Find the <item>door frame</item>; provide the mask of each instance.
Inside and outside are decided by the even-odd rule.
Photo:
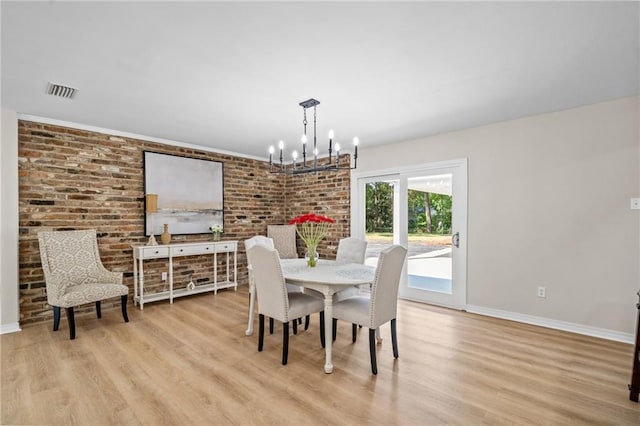
[[[365,239],[365,222],[366,211],[364,207],[366,195],[364,185],[368,182],[387,179],[393,180],[397,179],[401,182],[394,190],[394,203],[398,216],[394,223],[394,239],[393,243],[408,246],[408,241],[405,234],[397,232],[401,223],[406,223],[407,217],[407,206],[399,203],[399,192],[407,192],[407,178],[417,176],[424,173],[431,174],[446,170],[456,169],[456,175],[453,179],[453,190],[454,196],[452,233],[459,232],[459,246],[456,250],[453,283],[456,296],[455,303],[441,299],[436,296],[427,302],[412,296],[410,291],[406,291],[407,283],[406,263],[401,277],[399,297],[404,299],[413,300],[464,310],[467,302],[467,255],[468,171],[468,158],[457,159],[368,171],[352,172],[351,177],[351,236]]]

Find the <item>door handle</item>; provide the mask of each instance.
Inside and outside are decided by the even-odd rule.
[[[457,248],[459,248],[460,237],[459,232],[456,232],[456,233],[452,235],[452,245],[456,247]]]

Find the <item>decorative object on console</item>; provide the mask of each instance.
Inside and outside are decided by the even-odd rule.
[[[147,214],[145,218],[148,217],[149,221],[150,236],[147,245],[154,246],[158,244],[155,238],[153,227],[153,214],[157,213],[157,209],[158,195],[156,194],[145,194],[145,210]]]
[[[223,163],[209,160],[190,158],[145,151],[144,156],[144,171],[145,193],[158,194],[157,212],[154,220],[168,224],[173,235],[196,234],[204,234],[209,232],[209,227],[214,224],[223,225]],[[146,234],[151,234],[147,223]]]
[[[329,224],[334,223],[334,220],[326,216],[309,213],[310,214],[301,215],[294,218],[289,221],[290,225],[295,225],[297,233],[305,243],[307,250],[305,257],[307,260],[308,266],[315,267],[317,262],[317,247],[319,243],[325,236],[329,228]]]
[[[161,240],[162,244],[166,245],[170,243],[171,239],[171,233],[170,233],[168,228],[168,224],[163,224],[163,232],[161,235]]]
[[[325,171],[333,171],[357,168],[358,149],[359,139],[356,137],[353,138],[354,151],[353,155],[354,163],[352,168],[350,162],[346,163],[340,164],[340,145],[338,142],[332,147],[334,135],[333,129],[329,131],[329,145],[328,149],[329,157],[328,164],[318,165],[318,158],[319,152],[317,146],[316,128],[317,126],[317,114],[316,107],[321,103],[317,100],[312,98],[298,104],[303,107],[303,127],[304,131],[301,138],[302,146],[302,162],[298,164],[298,152],[294,150],[291,155],[292,161],[291,167],[285,167],[283,160],[284,141],[280,140],[278,145],[279,149],[279,164],[274,169],[273,156],[275,150],[274,146],[269,146],[269,167],[271,173],[281,173],[294,175],[312,172]],[[307,144],[308,140],[307,135],[307,109],[313,107],[313,150],[309,153],[314,156],[312,161],[307,162]],[[335,162],[333,162],[333,148],[335,148]]]
[[[213,236],[213,240],[215,241],[219,241],[220,240],[220,236],[223,231],[223,230],[222,226],[218,224],[214,224],[209,227],[209,229],[211,232]]]

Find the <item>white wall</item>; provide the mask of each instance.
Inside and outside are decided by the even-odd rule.
[[[14,111],[2,110],[1,114],[0,165],[0,312],[0,333],[19,331],[19,295],[18,272],[18,168],[17,115]]]
[[[536,116],[380,147],[362,147],[358,172],[461,158],[469,158],[468,212],[468,305],[480,310],[507,312],[591,328],[608,330],[630,336],[635,330],[637,292],[640,286],[640,211],[630,211],[630,197],[640,197],[639,97],[632,97],[569,110]],[[536,297],[537,286],[547,286],[547,299]]]

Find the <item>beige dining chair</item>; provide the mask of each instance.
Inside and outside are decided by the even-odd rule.
[[[299,292],[291,293],[287,291],[286,284],[282,271],[278,252],[262,245],[255,245],[246,251],[253,269],[255,287],[258,298],[259,326],[258,351],[263,351],[264,335],[264,319],[266,315],[283,323],[283,339],[282,364],[286,366],[288,359],[289,329],[289,322],[305,316],[318,312],[320,316],[320,322],[321,344],[324,331],[324,304],[321,299]]]
[[[255,307],[255,288],[253,268],[249,261],[249,257],[247,253],[247,262],[249,289],[249,312],[248,327],[245,334],[250,336],[253,332],[253,315]],[[244,243],[246,253],[252,247],[256,245],[261,245],[273,250],[275,248],[273,239],[265,236],[258,235],[245,240]],[[302,292],[301,287],[287,284],[287,292]],[[273,318],[269,318],[269,328],[270,334],[273,334],[274,328],[274,322]],[[308,329],[309,323],[309,317],[307,316],[305,320],[305,330]],[[297,334],[297,322],[293,322],[293,328],[294,334]]]
[[[53,308],[54,319],[53,330],[58,331],[60,320],[61,308],[66,308],[71,340],[75,339],[75,328],[74,307],[84,304],[95,302],[97,317],[101,319],[101,301],[107,299],[120,296],[121,300],[121,308],[124,321],[128,323],[127,308],[128,287],[122,284],[123,273],[119,272],[112,272],[104,268],[100,258],[95,230],[80,230],[76,231],[47,231],[38,233],[38,237],[42,267],[46,285],[47,301]]]
[[[355,344],[356,339],[357,325],[369,327],[369,342],[372,374],[377,374],[376,350],[375,335],[376,329],[387,322],[391,321],[391,333],[394,358],[398,358],[396,323],[398,287],[402,270],[406,259],[407,249],[398,245],[393,245],[380,253],[370,296],[356,295],[334,303],[333,308],[333,328],[337,330],[337,319],[352,322],[352,340]]]
[[[278,252],[281,259],[293,259],[298,258],[296,239],[296,230],[295,225],[267,225],[267,236],[273,239],[274,247]]]

